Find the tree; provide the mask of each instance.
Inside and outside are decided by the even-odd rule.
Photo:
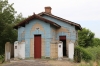
[[[15,17],[14,25],[15,25],[22,21],[26,19],[27,18],[23,17],[22,13],[21,13],[16,16]]]
[[[11,39],[10,37],[11,35],[9,34],[12,33],[7,31],[11,31],[7,29],[11,28],[9,27],[12,23],[12,21],[13,23],[15,19],[14,16],[15,12],[16,13],[13,7],[11,6],[14,4],[8,4],[8,1],[6,0],[0,0],[0,54],[4,54],[5,44],[5,43]],[[10,35],[9,37],[6,35]]]
[[[11,42],[13,45],[14,41],[18,40],[17,39],[17,30],[13,29],[13,26],[25,18],[22,17],[22,14],[18,14],[16,17],[15,14],[17,13],[13,7],[13,4],[9,4],[8,1],[9,0],[0,0],[0,55],[4,55],[5,47],[5,43],[7,42]]]
[[[93,41],[93,46],[100,46],[100,39],[98,38],[94,38]]]
[[[84,28],[83,29],[78,31],[78,45],[84,47],[93,46],[93,39],[95,34],[88,29]]]

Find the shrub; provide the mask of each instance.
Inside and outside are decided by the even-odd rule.
[[[86,62],[91,60],[95,62],[98,62],[98,65],[100,66],[100,46],[94,47],[96,46],[92,47],[89,47],[85,48],[78,46],[75,47],[74,58],[75,62],[81,62],[81,60],[85,60]]]
[[[75,49],[74,54],[74,58],[75,62],[81,62],[81,58],[82,59],[86,61],[88,61],[92,59],[92,56],[88,51],[84,50],[86,49],[79,46],[76,46]]]
[[[77,62],[81,62],[81,55],[79,47],[75,47],[74,54],[74,61]]]
[[[100,60],[100,46],[96,46],[98,47],[89,47],[84,50],[88,51],[92,56],[92,60],[97,61],[95,60]]]

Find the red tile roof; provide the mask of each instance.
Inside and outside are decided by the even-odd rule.
[[[80,26],[81,25],[74,22],[64,19],[60,17],[56,16],[55,15],[44,12],[42,12],[38,14],[38,15],[42,16],[40,15],[45,15],[49,16],[58,20],[60,20],[69,24],[74,25],[77,29],[81,30],[83,28]]]
[[[36,18],[37,19],[39,19],[45,22],[49,23],[54,26],[58,28],[62,27],[61,26],[54,22],[46,19],[38,15],[35,14],[31,16],[26,19],[15,26],[13,27],[16,29],[18,29],[19,26],[25,26],[26,23],[30,23],[28,22]]]
[[[29,17],[15,26],[13,27],[16,29],[18,29],[19,26],[25,26],[25,24],[29,22],[29,21],[34,19],[35,18],[39,19],[43,21],[51,24],[52,25],[56,26],[58,28],[62,27],[61,26],[54,22],[50,20],[46,19],[40,16],[45,15],[46,15],[56,19],[59,20],[60,20],[69,24],[74,25],[76,29],[81,30],[83,28],[80,26],[81,25],[74,22],[64,19],[60,17],[56,16],[55,15],[44,12],[42,12],[36,15],[37,14],[35,14]]]

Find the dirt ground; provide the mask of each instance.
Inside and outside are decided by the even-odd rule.
[[[9,64],[8,62],[1,65],[2,66],[77,66],[77,63],[71,62],[73,61],[60,60],[53,60],[41,59],[42,60],[38,59],[34,59],[36,60],[23,60],[15,61],[11,61]]]

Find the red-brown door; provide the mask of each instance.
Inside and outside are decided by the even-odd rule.
[[[34,58],[41,58],[41,35],[35,35],[34,38]]]

